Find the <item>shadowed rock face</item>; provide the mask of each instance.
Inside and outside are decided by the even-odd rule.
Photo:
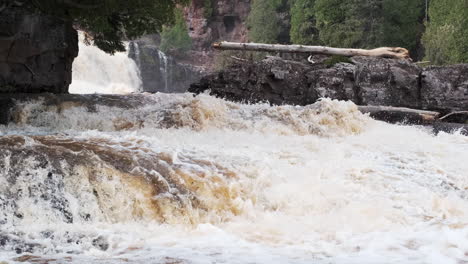
[[[18,92],[33,93],[42,92],[67,93],[69,84],[71,83],[72,63],[78,52],[78,43],[77,34],[70,24],[55,18],[34,14],[22,8],[13,7],[5,10],[0,14],[0,93],[10,92]]]
[[[460,64],[458,65],[454,65],[439,67],[427,67],[422,73],[422,87],[421,94],[422,96],[421,101],[423,108],[442,109],[451,109],[463,111],[468,109],[468,64]]]
[[[176,62],[176,59],[169,55],[164,54],[163,52],[159,50],[159,36],[155,35],[147,35],[130,43],[129,52],[129,57],[135,61],[139,69],[142,82],[143,91],[152,93],[159,92],[171,93],[180,92],[186,92],[190,86],[191,83],[199,81],[201,76],[201,72],[191,65]]]
[[[269,57],[261,61],[253,63],[247,62],[234,65],[222,71],[206,76],[198,83],[192,85],[189,91],[197,93],[210,90],[213,95],[236,101],[249,101],[254,102],[265,101],[279,105],[283,104],[304,105],[313,103],[322,97],[328,97],[333,99],[350,100],[360,105],[376,105],[435,110],[446,112],[468,110],[468,65],[456,65],[444,67],[431,67],[424,69],[409,61],[368,57],[354,57],[351,63],[338,63],[330,67],[320,62],[313,64],[288,60],[277,57]]]

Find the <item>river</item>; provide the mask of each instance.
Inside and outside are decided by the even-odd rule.
[[[15,123],[0,128],[0,263],[159,263],[163,264],[224,263],[468,263],[468,137],[455,132],[434,134],[423,127],[385,124],[361,114],[353,103],[325,99],[313,105],[303,107],[232,103],[206,95],[176,94],[138,94],[139,84],[135,65],[123,54],[113,57],[97,54],[98,50],[83,48],[74,69],[73,93],[125,93],[118,97],[102,97],[117,102],[90,106],[92,100],[99,100],[99,95],[83,95],[82,102],[51,105],[44,98],[17,105]]]

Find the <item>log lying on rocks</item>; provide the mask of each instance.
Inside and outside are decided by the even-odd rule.
[[[458,131],[463,135],[468,135],[468,124],[460,123],[454,123],[449,121],[448,117],[455,115],[465,114],[466,111],[452,113],[440,118],[440,112],[413,109],[401,107],[377,106],[358,106],[359,111],[363,113],[368,114],[374,119],[391,123],[400,123],[414,125],[421,125],[430,127],[435,134],[442,132],[452,133]],[[460,118],[457,118],[456,121],[460,121]]]
[[[336,48],[321,46],[290,45],[271,44],[255,43],[246,43],[224,42],[218,42],[213,44],[213,48],[224,50],[237,50],[252,51],[273,52],[296,53],[304,53],[330,55],[338,55],[350,57],[357,56],[369,56],[400,59],[410,59],[409,51],[406,49],[398,47],[383,47],[370,50],[360,49]]]
[[[440,115],[439,112],[420,110],[401,107],[377,106],[358,106],[358,108],[361,112],[366,114],[369,113],[369,115],[375,119],[391,123],[398,123],[421,124],[425,124],[432,123],[436,121]]]

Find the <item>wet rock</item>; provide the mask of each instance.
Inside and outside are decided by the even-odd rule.
[[[66,23],[59,19],[38,14],[21,7],[12,7],[2,11],[0,18],[0,93],[22,92],[27,93],[47,92],[58,93],[67,93],[71,78],[72,63],[78,52],[78,40],[77,33],[73,28],[71,23]]]
[[[92,245],[99,249],[103,251],[105,251],[109,248],[109,244],[106,238],[102,236],[99,236],[92,241]]]

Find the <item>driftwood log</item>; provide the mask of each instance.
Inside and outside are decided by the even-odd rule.
[[[368,114],[375,119],[385,121],[391,123],[400,123],[400,122],[412,124],[429,124],[439,120],[440,112],[421,110],[413,109],[401,107],[379,106],[358,106],[359,111],[363,113]]]
[[[407,49],[398,47],[383,47],[369,50],[363,49],[336,48],[321,46],[290,45],[271,44],[253,43],[219,42],[213,43],[213,48],[223,50],[234,50],[255,51],[272,52],[295,53],[324,54],[322,55],[338,55],[350,57],[355,56],[370,56],[400,59],[410,59],[409,51]]]
[[[458,112],[454,112],[443,117],[441,117],[439,112],[414,109],[400,107],[378,106],[358,106],[359,111],[365,114],[369,114],[374,119],[390,123],[396,123],[412,125],[420,125],[432,128],[432,129],[435,134],[442,132],[452,133],[456,131],[464,135],[468,135],[468,123],[455,123],[451,120],[447,122],[450,116],[463,114],[467,111]]]

